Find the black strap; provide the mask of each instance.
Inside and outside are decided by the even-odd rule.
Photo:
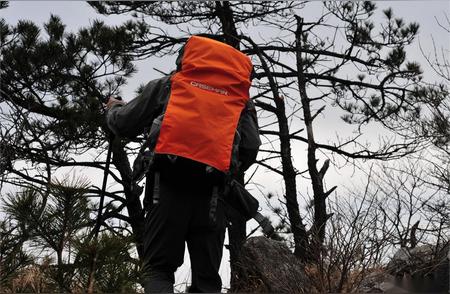
[[[159,134],[162,123],[163,115],[161,115],[154,119],[151,127],[149,131],[145,136],[145,140],[141,147],[135,160],[133,164],[132,178],[131,181],[132,185],[136,185],[136,183],[140,182],[143,178],[149,171],[153,164],[154,158],[155,157],[154,150]]]
[[[160,199],[160,172],[156,171],[154,174],[154,178],[153,195],[153,202],[151,202],[155,205],[159,203]]]
[[[210,202],[209,217],[213,224],[214,223],[216,222],[217,202],[218,204],[219,194],[219,190],[218,186],[214,185],[212,190],[212,194]]]
[[[254,219],[258,222],[262,229],[264,234],[269,237],[274,233],[274,229],[269,219],[261,214],[262,213],[257,212],[254,217]]]

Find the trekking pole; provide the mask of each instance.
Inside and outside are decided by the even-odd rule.
[[[91,261],[89,269],[88,286],[87,293],[93,293],[94,281],[95,280],[94,273],[96,269],[96,264],[98,257],[98,237],[102,221],[102,214],[106,189],[107,182],[111,160],[112,149],[113,145],[113,134],[109,133],[108,148],[103,178],[101,194],[100,195],[100,200],[96,222],[93,231],[94,235],[93,235],[95,247],[94,255]],[[120,96],[115,99],[122,100]]]

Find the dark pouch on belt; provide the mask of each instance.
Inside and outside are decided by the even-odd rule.
[[[225,198],[225,200],[230,206],[236,210],[247,220],[249,220],[255,216],[258,211],[259,205],[258,200],[254,197],[239,183],[235,180],[233,180],[230,186],[230,190],[228,194]]]

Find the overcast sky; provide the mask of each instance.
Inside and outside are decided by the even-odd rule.
[[[104,16],[97,14],[85,1],[10,1],[8,8],[0,10],[0,16],[4,18],[8,24],[16,24],[18,20],[23,19],[31,20],[39,24],[46,22],[51,14],[59,15],[67,26],[68,31],[74,31],[78,28],[89,25],[93,19],[102,19],[108,24],[118,24],[129,18],[122,15]],[[432,34],[439,44],[449,49],[450,45],[449,34],[445,34],[436,21],[435,17],[443,22],[445,21],[445,14],[450,15],[450,1],[446,0],[441,1],[435,0],[429,0],[427,1],[375,1],[376,5],[381,9],[392,7],[396,16],[402,17],[408,22],[414,21],[420,23],[419,39],[425,48],[430,48]],[[149,80],[161,76],[157,72],[153,70],[153,67],[164,68],[162,67],[173,68],[173,58],[168,57],[163,60],[151,60],[140,64],[139,71],[133,78],[129,80],[128,85],[122,89],[125,99],[129,99],[134,96],[134,92],[139,84],[145,83]],[[315,11],[320,12],[321,2],[315,0],[313,5],[309,5],[311,12]],[[303,15],[306,21],[315,17],[314,13],[310,13],[305,12]],[[415,45],[418,50],[418,43]]]
[[[100,16],[87,3],[80,1],[10,1],[8,8],[0,10],[0,16],[4,18],[8,24],[14,25],[21,19],[31,20],[41,25],[49,19],[50,14],[58,15],[67,26],[68,31],[74,31],[83,26],[89,25],[93,19],[102,19],[108,24],[118,24],[129,18],[125,16]],[[450,17],[450,1],[376,1],[377,6],[381,9],[392,7],[396,16],[403,17],[406,22],[414,21],[420,23],[419,40],[411,49],[412,54],[411,59],[421,60],[426,72],[430,71],[420,54],[419,43],[428,51],[432,49],[432,36],[439,46],[450,50],[450,35],[440,28],[436,20],[437,19],[443,23],[445,22],[445,16]],[[133,96],[137,86],[161,75],[152,68],[156,67],[166,71],[173,68],[174,58],[168,57],[161,60],[153,58],[138,64],[139,71],[129,81],[127,86],[122,89],[124,99],[129,101]],[[261,172],[255,180],[260,183],[267,183],[266,191],[277,191],[281,194],[281,181],[271,173]],[[331,186],[335,184],[344,185],[351,182],[352,170],[338,172],[335,169],[335,176],[327,176],[328,185]],[[335,131],[331,128],[326,127],[332,122],[325,120],[316,127],[320,130],[317,139],[327,138]],[[315,9],[320,12],[321,2],[313,3],[311,10],[303,11],[305,20],[315,17],[314,13]],[[297,151],[294,156],[297,162],[305,161],[304,151],[305,146],[294,145]],[[222,270],[225,284],[228,284],[228,267]],[[310,183],[304,180],[300,184],[307,187]],[[187,271],[183,271],[182,275],[187,276]]]

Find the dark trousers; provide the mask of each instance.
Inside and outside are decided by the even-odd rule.
[[[221,261],[225,230],[225,216],[222,202],[218,201],[214,221],[210,216],[212,189],[218,183],[206,173],[204,165],[200,165],[183,159],[177,159],[176,164],[168,163],[160,164],[160,199],[158,204],[152,205],[151,209],[146,218],[145,230],[143,274],[145,293],[173,292],[174,274],[177,268],[183,264],[184,259],[185,241],[187,244],[191,260],[192,282],[189,292],[220,292],[222,284],[218,272]]]

